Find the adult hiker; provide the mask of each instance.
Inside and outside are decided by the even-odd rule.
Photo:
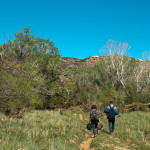
[[[98,124],[100,121],[99,117],[99,113],[97,109],[96,105],[92,105],[91,108],[90,114],[90,118],[89,123],[93,124],[92,125],[94,137],[96,137],[96,136],[98,133],[98,129],[97,128]]]
[[[109,130],[111,134],[114,130],[115,124],[115,116],[119,114],[118,113],[117,108],[113,105],[113,101],[110,101],[110,105],[108,106],[107,107],[104,111],[105,114],[106,112],[107,116],[107,117],[109,125]]]

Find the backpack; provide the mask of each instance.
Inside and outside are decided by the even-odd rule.
[[[91,120],[99,120],[99,115],[97,110],[92,110]]]
[[[110,106],[108,119],[114,119],[115,118],[115,114],[114,107],[115,106],[111,107]]]

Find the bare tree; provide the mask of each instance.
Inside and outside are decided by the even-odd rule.
[[[112,86],[114,86],[118,83],[120,84],[128,97],[130,97],[130,95],[128,91],[127,92],[126,83],[128,78],[128,74],[127,70],[128,68],[127,67],[129,63],[130,59],[129,56],[127,59],[127,53],[130,48],[128,44],[128,43],[119,42],[117,41],[109,40],[105,46],[101,49],[101,57],[104,61],[105,62],[105,66],[106,72],[112,76]]]
[[[131,84],[131,83],[135,85],[137,92],[138,95],[142,94],[143,90],[149,85],[150,81],[150,64],[149,59],[150,57],[149,52],[146,52],[145,54],[146,58],[142,60],[138,59],[133,59],[132,57],[128,57],[127,54],[127,53],[130,48],[130,47],[127,43],[109,40],[107,43],[101,50],[101,56],[103,57],[100,57],[103,61],[105,65],[103,68],[107,74],[106,77],[109,75],[109,77],[111,77],[112,82],[112,86],[116,86],[116,90],[118,87],[119,86],[121,86],[125,93],[126,93],[127,97],[131,98],[131,95],[128,89],[128,88]]]
[[[137,66],[135,67],[134,72],[134,78],[136,83],[137,89],[137,91],[140,95],[143,91],[143,89],[147,87],[147,86],[150,82],[150,52],[146,52],[148,51],[144,52],[142,61],[141,59],[136,60],[139,62]]]

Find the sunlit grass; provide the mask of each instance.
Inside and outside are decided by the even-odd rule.
[[[100,133],[99,136],[92,141],[91,146],[92,147],[96,148],[98,150],[109,149],[113,149],[122,148],[136,150],[149,150],[150,148],[150,143],[149,145],[150,137],[150,116],[149,112],[133,112],[129,113],[121,114],[120,115],[116,117],[115,131],[114,132],[111,136],[109,133],[108,126],[108,122],[106,118],[102,118],[102,123],[104,124],[104,128],[103,129]]]
[[[26,112],[23,118],[24,119],[11,119],[7,117],[3,116],[3,120],[0,125],[1,126],[0,135],[0,150],[14,150],[20,149],[35,150],[73,150],[78,150],[79,148],[80,143],[84,140],[85,134],[89,134],[85,127],[84,123],[79,119],[78,114],[80,113],[84,114],[83,113],[79,108],[74,108],[71,110],[60,110],[62,109],[55,111],[40,111]]]
[[[90,132],[86,129],[86,125],[89,120],[89,112],[86,112],[81,109],[76,107],[65,110],[61,109],[54,111],[38,111],[26,112],[22,119],[9,118],[4,115],[0,114],[0,150],[80,150],[80,144],[88,138],[92,137],[92,129]],[[90,146],[96,150],[112,150],[124,148],[124,149],[139,150],[150,150],[150,143],[149,145],[150,138],[150,116],[149,112],[130,112],[132,113],[121,114],[116,117],[115,132],[111,135],[109,134],[107,117],[101,115],[101,122],[103,125],[103,130],[101,130],[98,136],[94,138]],[[84,122],[79,119],[79,114],[82,114],[84,118]]]

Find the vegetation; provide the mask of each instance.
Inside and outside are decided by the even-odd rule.
[[[16,149],[35,150],[63,150],[61,149],[68,150],[80,150],[80,144],[85,141],[93,135],[92,131],[86,130],[86,125],[89,120],[89,112],[85,111],[78,107],[72,107],[66,110],[64,109],[60,109],[53,111],[46,111],[48,110],[40,111],[35,110],[33,111],[25,113],[23,118],[19,119],[14,118],[10,118],[1,114],[0,116],[1,120],[0,125],[1,130],[0,131],[0,148],[1,150],[5,149],[10,150]],[[116,124],[114,133],[111,135],[109,134],[107,118],[101,115],[100,119],[103,125],[103,129],[102,129],[97,137],[93,139],[90,145],[91,148],[95,148],[95,150],[100,150],[98,149],[104,150],[125,149],[136,150],[134,149],[143,150],[148,150],[150,147],[149,143],[150,133],[150,126],[149,128],[150,120],[150,116],[148,112],[142,112],[134,112],[121,114],[116,117]],[[84,121],[80,120],[79,114],[82,114]]]
[[[122,148],[134,150],[134,149],[143,150],[148,150],[150,147],[149,143],[150,133],[150,128],[149,126],[150,122],[149,117],[150,119],[150,115],[149,113],[141,112],[132,112],[128,113],[120,114],[120,115],[116,117],[115,132],[111,135],[109,135],[107,124],[107,119],[102,119],[102,122],[106,125],[103,129],[98,137],[92,141],[91,146],[92,147],[97,148],[97,150],[104,149],[110,150]]]
[[[102,54],[99,58],[99,62],[92,66],[69,67],[64,65],[59,50],[54,45],[52,41],[34,36],[29,27],[16,32],[14,41],[9,40],[0,46],[0,111],[3,113],[0,113],[0,149],[15,150],[71,150],[77,150],[81,149],[80,144],[92,135],[92,132],[86,130],[86,125],[90,119],[88,111],[92,104],[96,104],[101,114],[101,121],[104,127],[99,136],[92,140],[89,147],[96,149],[110,150],[115,149],[131,149],[146,150],[150,149],[149,141],[150,139],[150,116],[147,110],[149,109],[144,103],[149,103],[150,95],[150,62],[146,59],[142,61],[127,56],[128,44],[114,41],[108,41],[107,45],[102,48]],[[128,113],[121,114],[116,119],[116,125],[114,134],[109,136],[107,119],[102,115],[104,109],[110,100],[113,100],[120,112],[137,111]],[[80,120],[80,115],[84,116],[84,120]],[[147,57],[150,57],[147,52]],[[82,109],[78,107],[79,105]]]
[[[119,107],[123,107],[126,104],[134,103],[135,102],[144,103],[148,103],[149,101],[150,96],[149,92],[150,80],[150,65],[149,61],[145,60],[141,61],[127,56],[127,51],[129,47],[127,43],[123,43],[119,42],[109,41],[106,46],[102,49],[102,54],[99,58],[99,62],[93,67],[81,68],[77,68],[76,78],[78,78],[79,88],[79,93],[78,97],[82,99],[87,103],[87,102],[91,101],[91,103],[95,102],[97,103],[101,103],[105,104],[105,102],[108,103],[108,101],[113,100]],[[148,52],[146,56],[149,56]],[[81,75],[79,77],[79,71]]]
[[[113,99],[119,108],[123,108],[125,104],[129,104],[134,102],[145,103],[149,102],[150,95],[149,91],[150,85],[150,78],[149,61],[141,61],[127,56],[126,52],[129,47],[127,43],[109,41],[107,45],[102,50],[102,55],[99,59],[99,62],[92,67],[68,67],[64,66],[59,50],[54,45],[52,41],[34,36],[29,27],[27,27],[16,33],[14,41],[8,40],[8,42],[1,45],[0,50],[0,109],[7,114],[11,114],[18,113],[23,110],[38,109],[53,109],[63,107],[67,107],[75,105],[82,105],[87,108],[93,103],[97,103],[101,107]]]
[[[23,30],[21,30],[15,34],[15,39],[12,43],[10,40],[7,43],[0,46],[1,55],[0,62],[0,75],[1,73],[0,82],[0,106],[1,110],[9,114],[13,114],[14,112],[18,112],[23,109],[47,109],[52,108],[59,107],[65,104],[70,105],[74,103],[73,98],[75,93],[71,91],[76,89],[75,85],[71,83],[71,84],[61,79],[61,74],[63,77],[62,68],[62,62],[60,57],[59,50],[55,47],[53,42],[43,39],[34,36],[31,32],[29,27],[27,27]]]
[[[61,109],[53,111],[38,111],[26,112],[23,119],[9,119],[9,118],[5,116],[1,116],[2,120],[0,124],[1,129],[0,134],[0,150],[5,149],[10,150],[17,149],[38,150],[59,150],[63,149],[70,150],[74,149],[79,150],[79,145],[81,141],[83,141],[85,134],[89,134],[85,127],[84,123],[78,118],[78,114],[81,113],[87,115],[78,108],[74,108],[70,110],[65,110]]]

